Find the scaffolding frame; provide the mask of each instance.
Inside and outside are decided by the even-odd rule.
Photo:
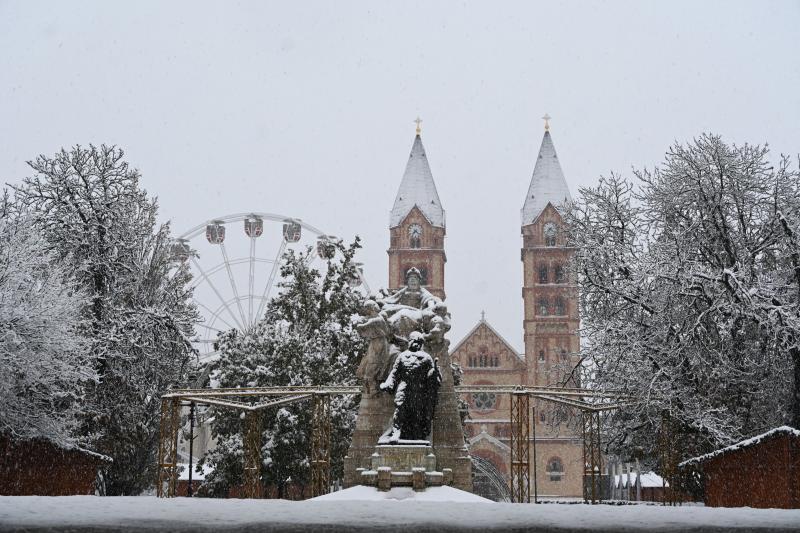
[[[521,391],[516,391],[510,394],[510,413],[511,435],[510,457],[511,473],[510,479],[511,489],[511,499],[513,503],[530,503],[530,422],[531,414],[529,393]]]
[[[168,497],[175,494],[177,481],[178,469],[177,459],[178,439],[180,420],[180,403],[178,399],[168,398],[162,398],[161,407],[161,418],[158,461],[157,483],[156,488],[158,497]]]
[[[330,437],[331,433],[330,410],[330,395],[335,394],[361,394],[362,388],[355,386],[301,386],[297,387],[267,387],[224,389],[175,389],[162,396],[158,465],[157,497],[170,498],[176,496],[178,472],[177,455],[181,409],[192,404],[218,406],[244,411],[243,434],[244,495],[248,498],[262,498],[261,473],[261,410],[311,399],[313,411],[311,445],[312,489],[314,496],[327,493],[330,476]]]
[[[331,419],[330,394],[324,393],[320,393],[312,395],[312,417],[313,415],[311,442],[311,483],[312,497],[320,496],[328,492],[330,484]]]
[[[601,484],[602,466],[601,424],[599,411],[582,411],[583,452],[584,475],[583,484],[584,502],[595,504],[599,502],[602,496]]]
[[[335,395],[354,395],[363,393],[362,386],[303,386],[197,389],[175,389],[162,396],[161,420],[158,462],[157,497],[172,497],[176,495],[178,474],[177,455],[181,409],[194,403],[198,405],[211,405],[244,411],[244,460],[245,496],[252,498],[261,498],[260,470],[261,462],[261,410],[311,399],[312,406],[311,457],[311,485],[313,497],[327,493],[330,484],[331,420],[330,396]],[[560,404],[581,410],[583,425],[584,488],[584,496],[587,502],[596,503],[600,499],[599,483],[602,464],[600,413],[636,402],[618,391],[592,391],[578,388],[558,387],[532,387],[509,385],[470,385],[454,387],[456,394],[473,394],[477,393],[508,394],[511,400],[511,485],[512,501],[529,503],[531,499],[531,454],[529,443],[533,446],[534,502],[538,503],[535,424],[531,425],[531,418],[534,413],[531,398]],[[587,491],[587,475],[591,480]]]
[[[245,413],[243,433],[244,437],[243,442],[243,459],[244,497],[253,499],[261,497],[261,485],[260,481],[261,459],[261,412],[254,410]]]

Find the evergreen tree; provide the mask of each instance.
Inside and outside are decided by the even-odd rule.
[[[157,204],[139,185],[139,173],[125,163],[122,149],[105,146],[62,150],[53,157],[40,156],[29,164],[35,174],[15,189],[18,204],[30,213],[35,226],[47,240],[50,248],[76,275],[90,299],[85,311],[91,345],[90,350],[98,381],[88,392],[80,433],[82,437],[94,439],[97,450],[113,458],[105,473],[105,488],[108,494],[136,494],[153,484],[155,473],[155,457],[159,427],[159,397],[169,385],[183,382],[192,350],[189,340],[196,317],[190,298],[188,266],[172,259],[168,224],[156,224]]]
[[[335,255],[329,259],[324,274],[309,265],[309,250],[299,254],[290,249],[284,256],[281,271],[280,293],[268,304],[264,317],[252,331],[242,332],[232,330],[221,335],[219,345],[221,354],[212,371],[212,381],[220,387],[316,385],[356,385],[355,372],[366,345],[356,332],[354,322],[364,300],[363,296],[348,283],[355,274],[353,256],[360,246],[357,238],[348,248],[337,242]],[[261,479],[264,486],[276,486],[279,497],[284,497],[288,479],[304,487],[309,481],[311,414],[310,403],[306,401],[262,411]],[[243,419],[242,413],[214,406],[211,411],[213,433],[218,445],[200,461],[213,467],[213,473],[206,478],[207,487],[212,495],[225,496],[230,488],[242,483],[242,445]],[[343,459],[346,454],[355,420],[356,398],[345,396],[332,396],[331,468],[333,479],[343,475]]]

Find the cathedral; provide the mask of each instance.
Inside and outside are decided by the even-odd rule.
[[[524,353],[518,353],[483,317],[466,336],[451,348],[451,359],[463,368],[462,385],[576,386],[575,380],[568,380],[569,369],[578,362],[580,350],[578,296],[575,277],[568,267],[573,251],[566,246],[560,228],[562,219],[557,207],[571,198],[549,130],[549,117],[545,116],[545,130],[521,213],[523,285],[522,289]],[[421,272],[423,285],[434,295],[445,298],[445,249],[446,219],[423,144],[419,124],[403,177],[390,215],[389,286],[393,290],[404,286],[404,273],[414,266]],[[538,497],[581,497],[583,488],[582,440],[548,403],[534,403],[536,458],[531,473],[535,472]],[[470,406],[466,430],[470,453],[492,468],[496,477],[508,480],[510,473],[510,416],[507,396],[482,393],[464,397]],[[532,462],[534,455],[532,441],[530,455]],[[476,492],[481,492],[476,478]]]

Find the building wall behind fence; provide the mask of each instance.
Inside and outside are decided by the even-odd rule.
[[[103,461],[98,457],[76,450],[64,450],[46,441],[38,440],[22,442],[15,442],[6,437],[0,437],[0,495],[40,495],[49,496],[94,494],[97,471]]]
[[[705,505],[715,507],[794,508],[800,508],[800,439],[786,435],[779,435],[753,446],[729,452],[709,460],[703,467],[705,482]]]

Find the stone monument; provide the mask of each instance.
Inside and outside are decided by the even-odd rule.
[[[447,484],[463,490],[471,490],[471,463],[462,430],[457,399],[455,395],[449,352],[449,342],[445,336],[450,327],[450,318],[445,303],[420,285],[421,274],[415,267],[406,271],[404,287],[389,295],[367,301],[357,330],[370,344],[356,374],[364,387],[353,437],[345,462],[345,487],[360,484],[375,485],[384,490],[393,485],[410,485],[420,491],[426,486]]]

